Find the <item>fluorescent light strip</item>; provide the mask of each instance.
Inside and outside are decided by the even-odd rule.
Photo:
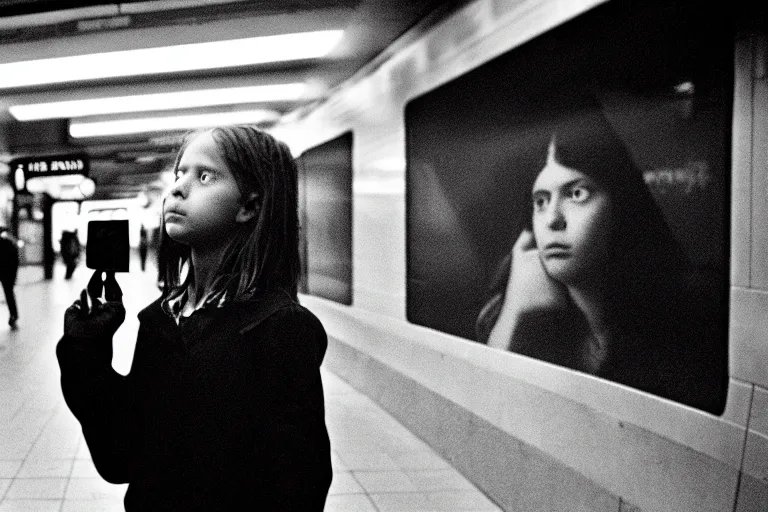
[[[69,128],[70,136],[77,138],[94,137],[164,131],[184,130],[222,125],[239,124],[256,124],[264,122],[277,120],[279,116],[277,112],[269,110],[252,110],[247,111],[193,115],[160,117],[94,122],[71,123]]]
[[[309,88],[302,83],[264,85],[150,94],[78,100],[11,106],[8,111],[19,121],[62,118],[69,118],[109,114],[170,110],[188,108],[249,103],[257,103],[273,101],[295,101],[305,96]]]
[[[167,11],[175,9],[184,9],[196,7],[202,7],[214,5],[237,3],[241,3],[248,0],[164,0],[162,1],[151,1],[127,3],[123,3],[119,4],[120,13],[143,13],[150,12]]]
[[[106,78],[179,72],[183,71],[224,68],[282,61],[318,58],[328,54],[343,36],[343,30],[326,30],[221,41],[63,57],[0,64],[0,88],[8,88]]]
[[[158,12],[181,9],[238,3],[242,3],[249,0],[163,0],[161,1],[152,1],[102,5],[57,10],[37,13],[9,16],[0,18],[0,29],[16,29],[92,19],[102,19],[127,14]]]
[[[4,17],[0,18],[0,29],[21,29],[33,26],[41,26],[75,21],[94,18],[116,16],[120,13],[117,5],[103,5],[99,6],[84,7],[12,16]]]

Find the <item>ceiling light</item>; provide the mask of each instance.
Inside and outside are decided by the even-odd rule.
[[[141,133],[163,131],[184,130],[232,124],[256,124],[276,121],[280,115],[276,112],[269,110],[252,110],[246,111],[192,115],[130,119],[110,121],[88,122],[78,122],[70,124],[69,131],[72,137],[79,138]]]
[[[119,9],[117,5],[97,5],[99,6],[74,7],[58,10],[27,14],[4,16],[0,18],[0,29],[6,30],[19,29],[28,29],[33,26],[38,26],[51,25],[93,18],[115,16],[119,15]],[[7,2],[2,6],[5,7]]]
[[[65,101],[11,106],[8,111],[19,121],[90,116],[108,114],[168,110],[199,107],[280,101],[295,101],[307,96],[308,86],[302,83],[279,84],[187,91]]]
[[[194,7],[208,6],[243,2],[247,0],[164,0],[162,1],[151,1],[124,3],[119,4],[119,9],[121,13],[140,13],[162,11],[166,11],[174,9],[184,9]]]
[[[215,69],[274,62],[318,58],[328,54],[344,35],[342,30],[319,31],[277,35],[240,39],[121,51],[15,62],[0,64],[0,88],[8,88],[128,76],[169,73],[194,70]]]

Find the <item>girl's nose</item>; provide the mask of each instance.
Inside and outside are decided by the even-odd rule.
[[[186,197],[187,193],[187,189],[185,175],[183,175],[175,181],[170,191],[170,195],[178,197]]]
[[[546,213],[547,217],[546,219],[547,225],[551,230],[557,231],[565,229],[566,225],[566,220],[561,207],[560,203],[557,201],[553,201],[550,205]]]

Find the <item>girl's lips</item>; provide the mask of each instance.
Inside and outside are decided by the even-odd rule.
[[[565,244],[553,243],[545,246],[543,250],[544,256],[548,258],[561,258],[570,256],[570,246]]]
[[[167,207],[164,211],[164,215],[173,214],[184,216],[185,214],[182,210],[177,208],[173,205],[171,206],[167,205]]]
[[[544,257],[549,259],[556,258],[561,259],[570,257],[570,253],[568,251],[557,249],[559,250],[549,250],[544,252]]]
[[[170,210],[165,212],[164,217],[166,221],[184,217],[184,214],[181,213],[173,210]]]

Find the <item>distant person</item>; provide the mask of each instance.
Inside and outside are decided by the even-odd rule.
[[[157,269],[157,285],[160,290],[164,290],[165,286],[166,265],[165,264],[168,258],[166,255],[168,244],[163,241],[168,237],[161,225],[161,228],[153,230],[152,237],[152,246],[155,253],[155,261]]]
[[[296,301],[299,266],[296,164],[287,146],[262,131],[245,125],[199,131],[185,139],[174,166],[176,182],[164,202],[165,277],[163,295],[139,313],[140,327],[130,374],[123,377],[112,369],[112,337],[125,318],[123,303],[112,299],[106,282],[107,301],[90,300],[86,289],[65,314],[65,332],[57,347],[64,399],[80,423],[96,469],[110,483],[129,483],[124,501],[127,512],[143,510],[193,511],[246,510],[322,512],[332,476],[320,367],[328,343],[325,331],[318,319]]]
[[[538,146],[539,161],[531,188],[531,224],[520,233],[504,264],[498,283],[478,318],[478,339],[488,345],[526,355],[599,376],[715,413],[721,412],[727,380],[722,316],[717,309],[719,290],[712,290],[711,280],[693,267],[677,242],[627,150],[602,114],[595,109],[575,112],[543,133]]]
[[[18,240],[4,227],[0,227],[0,281],[2,284],[9,312],[9,325],[12,330],[17,330],[18,312],[14,289],[17,277],[19,265],[19,251]]]
[[[60,241],[60,250],[61,256],[66,268],[65,279],[70,280],[79,262],[81,254],[81,245],[77,234],[77,230],[73,231],[63,231]]]
[[[142,271],[144,271],[146,267],[146,262],[149,242],[147,228],[143,225],[141,225],[139,233],[139,245],[138,245],[140,260],[140,266]]]

